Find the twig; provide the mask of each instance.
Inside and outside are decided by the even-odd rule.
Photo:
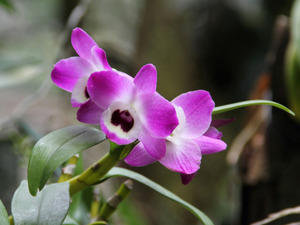
[[[297,206],[297,207],[285,209],[276,213],[273,213],[269,215],[266,219],[250,224],[252,225],[261,225],[269,223],[273,221],[282,217],[284,217],[291,214],[300,214],[300,206]]]

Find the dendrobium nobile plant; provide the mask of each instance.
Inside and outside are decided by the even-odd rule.
[[[156,91],[157,73],[155,66],[149,63],[141,68],[134,78],[125,73],[112,68],[107,61],[106,54],[86,32],[79,28],[74,28],[71,37],[71,43],[78,56],[60,60],[55,64],[51,74],[52,81],[59,87],[71,93],[71,103],[73,107],[78,107],[77,118],[82,123],[98,125],[101,130],[88,126],[80,125],[63,128],[48,134],[36,143],[33,149],[28,166],[28,181],[23,181],[14,196],[12,203],[19,206],[12,208],[12,216],[0,217],[1,224],[80,224],[73,219],[70,208],[70,197],[79,192],[91,186],[101,183],[114,176],[125,176],[145,184],[165,196],[177,202],[189,210],[204,224],[213,224],[211,220],[199,210],[144,176],[124,168],[114,167],[122,159],[130,166],[144,166],[157,161],[168,169],[180,173],[183,185],[191,182],[200,167],[202,155],[216,153],[226,149],[227,145],[221,140],[222,134],[217,128],[232,122],[232,119],[222,120],[212,120],[212,115],[247,106],[260,104],[273,105],[293,114],[289,109],[275,102],[263,100],[248,101],[216,107],[209,92],[202,90],[191,91],[180,95],[169,102]],[[121,186],[116,194],[91,215],[93,219],[90,224],[107,224],[110,216],[116,209],[117,205],[129,194],[132,187],[132,181],[127,181]],[[110,151],[102,158],[84,171],[73,177],[79,153],[108,139],[110,143]],[[54,171],[67,161],[66,165],[57,183],[45,185]],[[4,212],[3,206],[0,201],[0,210]]]

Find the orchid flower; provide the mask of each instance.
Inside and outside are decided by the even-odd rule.
[[[101,115],[100,123],[102,131],[106,134],[108,139],[120,145],[124,145],[133,142],[137,139],[142,143],[147,153],[152,157],[156,159],[160,159],[164,157],[166,149],[166,145],[165,138],[170,135],[178,124],[176,113],[174,106],[156,92],[157,73],[154,65],[148,64],[141,68],[134,79],[126,75],[110,70],[95,72],[92,74],[87,83],[87,90],[93,101],[103,112]],[[89,115],[84,113],[81,115],[84,120],[89,120]]]
[[[179,123],[179,124],[172,133],[172,134],[165,139],[166,145],[166,153],[164,157],[158,160],[163,165],[171,170],[188,176],[187,179],[189,182],[200,167],[202,155],[214,153],[226,149],[226,145],[221,139],[222,133],[215,128],[210,126],[212,121],[211,117],[214,106],[214,103],[209,93],[202,90],[188,92],[177,97],[171,102],[175,107]],[[132,166],[142,166],[158,161],[150,155],[145,150],[143,143],[139,143],[125,159],[126,163]]]
[[[58,61],[54,66],[54,69],[52,70],[51,77],[54,83],[59,87],[67,91],[72,93],[71,98],[71,102],[73,107],[82,107],[81,111],[91,114],[88,121],[82,121],[80,117],[78,119],[82,122],[93,124],[99,124],[99,119],[102,112],[90,99],[90,96],[88,92],[86,87],[87,81],[91,74],[97,71],[112,70],[107,61],[106,55],[103,49],[99,48],[95,41],[89,36],[86,32],[79,28],[75,28],[72,33],[71,38],[71,42],[73,47],[79,56],[72,57]]]
[[[202,155],[216,153],[220,151],[225,150],[227,146],[221,139],[222,135],[222,132],[219,132],[216,128],[226,125],[234,121],[236,119],[234,118],[230,119],[225,119],[213,120],[210,125],[208,131],[203,134],[203,136],[199,138],[201,140],[198,140],[199,146],[201,150]],[[196,174],[196,171],[195,173],[189,174],[185,174],[181,173],[181,179],[183,184],[186,185],[190,182],[192,181]],[[218,145],[216,145],[216,142],[218,142]],[[211,139],[215,139],[216,140],[211,140]]]

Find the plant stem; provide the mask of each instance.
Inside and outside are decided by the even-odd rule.
[[[122,184],[116,193],[107,200],[107,201],[102,207],[100,211],[99,216],[102,220],[107,221],[112,214],[113,213],[116,211],[117,207],[131,192],[133,185],[133,184],[131,180],[127,180]]]
[[[124,146],[120,146],[112,142],[110,142],[111,146],[111,149],[109,153],[108,153],[97,162],[95,163],[91,166],[85,171],[81,174],[67,181],[70,183],[70,194],[71,196],[77,193],[78,192],[83,190],[88,187],[93,185],[97,182],[112,168],[120,161],[118,160],[125,158],[137,143],[138,142],[134,142],[128,145]]]

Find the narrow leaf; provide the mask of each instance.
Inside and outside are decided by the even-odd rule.
[[[122,176],[130,178],[142,183],[156,191],[162,195],[178,203],[184,207],[192,213],[199,219],[203,222],[204,225],[213,225],[213,222],[202,212],[193,206],[183,200],[171,192],[156,183],[145,177],[144,176],[132,171],[122,168],[114,167],[105,175],[103,179],[100,180],[101,183],[109,178],[118,176]]]
[[[264,100],[248,100],[250,101],[246,101],[230,104],[226,105],[217,107],[215,107],[212,114],[214,115],[222,113],[233,110],[239,108],[254,105],[270,105],[276,107],[285,111],[289,113],[294,116],[295,114],[291,110],[284,106],[278,103],[272,101]]]
[[[0,201],[0,224],[3,225],[10,225],[8,214],[1,200]]]
[[[76,126],[72,126],[60,129],[50,133],[45,136],[36,143],[32,151],[28,166],[28,183],[30,192],[32,195],[36,195],[38,189],[42,190],[47,181],[56,168],[66,161],[68,159],[74,155],[99,143],[107,139],[104,133],[94,128],[80,125]]]
[[[23,180],[18,188],[15,193],[12,200],[12,213],[14,220],[14,225],[29,225],[40,224],[55,225],[62,224],[65,218],[68,211],[70,199],[69,192],[69,183],[67,182],[48,185],[40,192],[34,197],[29,193],[27,181]]]

